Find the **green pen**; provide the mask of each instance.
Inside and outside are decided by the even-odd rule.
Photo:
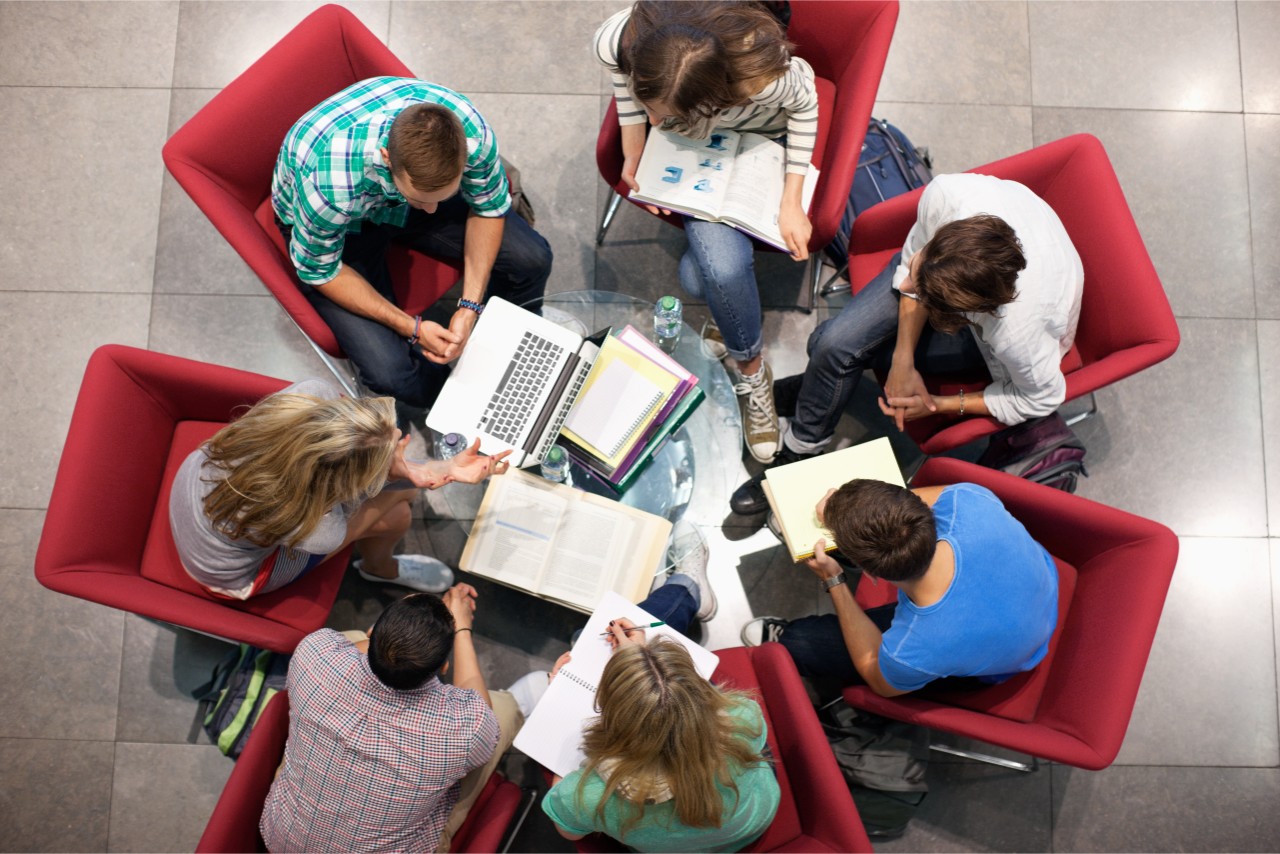
[[[664,621],[655,621],[648,624],[634,626],[623,629],[624,634],[634,630],[641,630],[649,628],[658,627],[666,625]],[[600,637],[609,637],[613,632],[608,631],[601,633]]]

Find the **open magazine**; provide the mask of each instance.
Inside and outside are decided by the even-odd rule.
[[[640,189],[629,194],[631,199],[714,222],[723,222],[782,250],[788,251],[777,222],[785,181],[786,151],[783,145],[762,135],[716,129],[707,140],[693,140],[655,129],[649,135],[635,176]],[[817,167],[810,165],[804,184],[802,206],[808,211],[818,175]]]

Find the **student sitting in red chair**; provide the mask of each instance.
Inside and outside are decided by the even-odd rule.
[[[763,616],[744,626],[742,638],[747,645],[779,640],[792,656],[801,675],[815,680],[821,694],[853,684],[865,684],[883,697],[901,695],[947,677],[976,677],[971,686],[995,683],[1036,666],[1045,657],[1058,617],[1058,575],[1053,560],[990,490],[970,483],[910,489],[874,480],[855,480],[827,493],[817,506],[818,517],[833,533],[838,550],[874,581],[883,580],[899,589],[897,603],[862,611],[845,579],[842,568],[826,551],[826,541],[819,539],[808,565],[830,594],[836,613],[788,622]]]

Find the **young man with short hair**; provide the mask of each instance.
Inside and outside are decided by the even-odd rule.
[[[1057,620],[1058,577],[1053,560],[989,490],[971,483],[912,490],[873,480],[855,480],[827,493],[817,506],[818,517],[832,532],[838,549],[873,581],[882,580],[898,588],[898,603],[865,611],[857,603],[839,565],[826,551],[826,541],[819,539],[808,565],[831,596],[836,613],[788,622],[765,616],[749,622],[742,632],[744,644],[780,641],[793,657],[801,674],[815,681],[824,694],[851,684],[866,684],[883,697],[920,689],[936,679],[972,676],[985,683],[995,683],[1036,666],[1044,657]]]
[[[420,409],[432,405],[449,373],[445,365],[460,354],[489,293],[519,304],[539,303],[551,270],[552,253],[545,239],[511,209],[508,185],[492,130],[467,98],[444,87],[411,78],[378,77],[356,83],[313,108],[285,136],[271,187],[274,212],[306,296],[331,329],[369,388]],[[462,298],[447,327],[407,314],[397,304],[384,253],[392,242],[405,244],[435,257],[463,260]]]
[[[291,709],[289,734],[281,768],[266,800],[260,828],[271,851],[444,851],[524,720],[514,699],[507,691],[487,691],[477,660],[471,630],[476,591],[467,584],[457,584],[444,597],[415,593],[388,606],[367,636],[322,629],[304,638],[291,661],[287,682]],[[453,685],[439,680],[453,654]]]
[[[1060,363],[1074,341],[1083,286],[1083,266],[1064,227],[1050,206],[1022,184],[989,176],[968,173],[936,176],[921,196],[916,220],[902,248],[881,273],[851,299],[838,316],[819,324],[808,340],[809,362],[803,375],[780,379],[774,388],[779,414],[790,417],[774,467],[824,452],[865,368],[888,373],[879,408],[902,429],[905,421],[937,414],[954,418],[988,414],[1007,426],[1054,412],[1065,399],[1066,385]],[[980,393],[931,396],[921,375],[969,374],[985,368],[992,380]],[[767,510],[761,474],[744,483],[730,498],[734,513],[753,514]]]

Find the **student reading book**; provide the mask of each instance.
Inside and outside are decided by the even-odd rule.
[[[816,506],[829,489],[855,479],[878,480],[901,486],[905,484],[888,437],[882,437],[876,440],[767,470],[763,487],[770,507],[777,519],[786,546],[794,561],[799,562],[814,556],[813,546],[819,538],[826,540],[828,552],[836,548],[833,534],[818,521]]]

